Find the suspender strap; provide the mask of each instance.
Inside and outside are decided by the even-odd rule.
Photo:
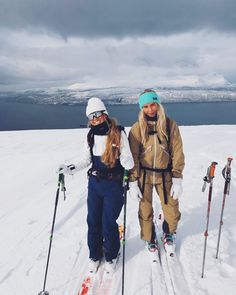
[[[144,194],[145,186],[146,174],[146,170],[144,170],[143,177],[143,181],[141,190],[142,194]]]
[[[164,203],[167,204],[168,202],[168,200],[166,190],[165,180],[165,176],[164,172],[161,173],[162,177],[163,189],[164,199]]]

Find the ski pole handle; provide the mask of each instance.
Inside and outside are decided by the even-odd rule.
[[[232,157],[228,157],[228,159],[227,157],[229,168],[233,159]]]
[[[222,169],[222,174],[225,180],[224,194],[230,195],[229,194],[230,188],[231,172],[231,163],[233,159],[234,158],[229,157],[228,159],[227,157],[227,163],[223,170]]]
[[[212,162],[210,166],[207,168],[207,172],[205,177],[203,179],[204,181],[202,189],[202,192],[204,192],[206,188],[207,183],[210,183],[213,178],[214,178],[214,174],[216,166],[219,163],[215,162]]]
[[[233,158],[230,157],[226,160],[228,161],[226,167],[226,177],[230,179],[231,179],[231,163],[233,159]]]
[[[210,204],[212,196],[213,182],[214,174],[216,166],[219,163],[215,162],[212,162],[210,167],[209,168],[209,180],[210,184],[208,197],[208,201],[209,205],[207,206],[210,206]],[[210,211],[210,208],[209,209]]]
[[[130,189],[129,188],[129,170],[124,170],[123,183],[123,187],[126,187],[126,190]]]
[[[64,174],[62,173],[60,173],[58,177],[58,184],[61,184],[64,180]]]
[[[210,168],[209,171],[209,177],[210,179],[214,178],[214,174],[216,166],[218,163],[216,162],[212,162],[210,167],[208,168]]]
[[[62,191],[64,196],[64,200],[66,200],[66,196],[65,191],[66,191],[65,182],[65,177],[63,173],[60,173],[58,179],[58,187],[62,186],[61,187],[61,191]]]
[[[231,163],[233,159],[233,158],[230,157],[226,160],[228,161],[226,167],[225,166],[226,170],[226,177],[230,179],[229,180],[231,179]]]

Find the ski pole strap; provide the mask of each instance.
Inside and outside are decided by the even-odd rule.
[[[206,175],[203,179],[204,183],[203,182],[202,192],[204,192],[206,188],[207,182],[207,178]]]

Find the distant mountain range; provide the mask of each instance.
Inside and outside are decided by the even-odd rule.
[[[0,92],[0,99],[10,101],[39,104],[61,104],[72,105],[85,104],[90,97],[96,96],[102,99],[108,104],[136,104],[138,96],[143,89],[139,88],[119,87],[110,87],[100,88],[96,87],[80,88],[73,85],[72,86],[65,88],[34,89],[14,92]],[[162,102],[166,103],[177,102],[199,102],[236,101],[236,85],[228,85],[224,87],[187,87],[165,88],[151,87],[154,89],[160,94]]]

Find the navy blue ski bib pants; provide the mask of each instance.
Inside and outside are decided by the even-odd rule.
[[[118,225],[116,221],[120,214],[124,202],[122,181],[103,179],[91,175],[89,178],[88,189],[88,197],[87,201],[88,213],[87,217],[88,231],[88,237],[89,257],[95,259],[101,259],[104,253],[107,262],[117,257],[119,251],[120,245],[119,232]],[[94,157],[96,160],[96,168],[107,167],[100,161],[100,157]]]

